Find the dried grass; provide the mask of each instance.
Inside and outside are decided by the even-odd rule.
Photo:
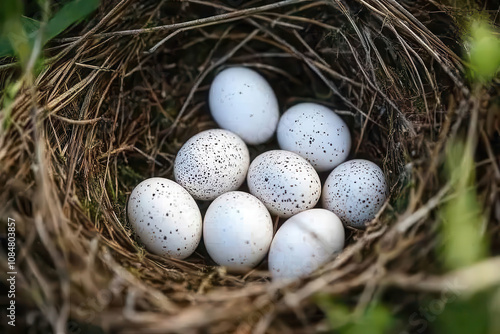
[[[35,86],[22,88],[12,105],[11,126],[0,134],[0,179],[2,214],[18,220],[18,240],[22,250],[18,255],[18,284],[24,305],[39,312],[38,322],[47,321],[56,333],[64,333],[69,319],[94,323],[117,333],[197,332],[209,328],[209,332],[266,333],[310,332],[325,329],[325,319],[311,297],[320,292],[332,294],[355,305],[358,313],[384,291],[433,292],[443,289],[448,279],[460,277],[467,281],[464,290],[476,290],[480,283],[470,278],[478,267],[444,275],[432,260],[436,243],[436,208],[448,199],[450,189],[440,171],[447,141],[466,131],[478,141],[477,166],[479,192],[489,218],[484,227],[497,250],[500,240],[498,185],[500,180],[498,134],[500,120],[497,105],[489,101],[499,96],[498,88],[472,95],[463,79],[463,63],[450,47],[459,35],[450,13],[454,9],[441,7],[432,1],[358,0],[354,2],[288,0],[261,6],[259,1],[250,1],[239,11],[222,4],[199,0],[176,1],[105,1],[91,21],[66,35],[70,36],[52,42],[47,51],[51,64],[36,77]],[[282,108],[310,98],[338,108],[352,126],[355,154],[382,163],[391,185],[391,199],[366,231],[349,231],[349,245],[342,255],[310,278],[287,287],[271,283],[264,265],[245,275],[232,275],[213,265],[202,251],[186,261],[158,257],[145,251],[134,239],[125,218],[125,201],[133,186],[148,176],[171,177],[174,155],[186,139],[197,132],[215,126],[207,111],[206,94],[210,80],[218,68],[235,63],[260,69],[276,89]],[[4,85],[16,72],[15,65],[0,68],[0,83]],[[414,295],[407,292],[393,308],[410,304]],[[481,264],[487,271],[498,266],[498,257]],[[498,270],[488,277],[494,282],[500,280]],[[269,147],[253,148],[253,155]],[[426,25],[432,19],[433,31]]]

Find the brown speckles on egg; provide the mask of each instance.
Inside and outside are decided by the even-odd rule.
[[[201,238],[202,224],[201,214],[196,203],[189,193],[179,185],[170,180],[162,178],[151,178],[145,180],[134,188],[129,199],[127,211],[129,221],[140,240],[151,253],[183,259],[192,254],[198,245]],[[170,231],[176,229],[177,235],[172,236]]]
[[[336,214],[348,225],[358,228],[363,228],[367,222],[373,219],[382,206],[387,196],[387,186],[383,172],[376,164],[367,160],[358,159],[348,161],[335,168],[328,177],[323,188],[323,196],[322,200],[323,206]]]
[[[314,207],[320,198],[321,192],[321,186],[319,177],[312,165],[303,158],[293,152],[278,150],[272,150],[264,153],[258,156],[250,165],[247,180],[248,186],[251,193],[261,200],[268,209],[274,214],[283,217],[289,217],[301,211]]]
[[[314,103],[300,103],[288,109],[281,117],[277,129],[277,137],[280,148],[296,153],[311,163],[317,171],[329,171],[347,159],[351,145],[351,137],[347,126],[343,120],[334,112],[327,107]]]
[[[195,199],[204,200],[213,200],[218,196],[226,192],[238,189],[244,181],[247,173],[249,162],[249,152],[244,142],[237,136],[233,133],[225,130],[218,129],[202,131],[189,139],[182,147],[177,154],[174,165],[174,174],[176,181],[186,189]]]

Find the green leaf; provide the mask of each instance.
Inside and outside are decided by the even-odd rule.
[[[28,35],[32,35],[32,39],[36,34],[33,34],[38,30],[40,26],[40,22],[31,18],[25,16],[21,16],[20,21],[23,31]],[[14,55],[14,51],[9,40],[6,36],[0,36],[0,57],[8,56],[10,55]]]
[[[26,34],[22,19],[23,7],[23,2],[16,0],[0,0],[0,57],[12,55],[12,57],[16,52],[22,61],[28,57],[30,48],[28,47]]]
[[[0,19],[2,31],[0,35],[0,57],[20,55],[22,59],[25,53],[29,54],[34,41],[39,32],[40,26],[40,22],[22,15],[22,6],[17,5],[23,1],[15,0],[0,0]],[[48,21],[44,31],[43,44],[56,37],[73,24],[81,21],[99,7],[99,0],[74,0],[67,3]]]
[[[61,33],[73,24],[79,22],[93,12],[99,5],[99,0],[73,0],[64,5],[49,21],[46,28],[44,43],[52,39]]]
[[[23,1],[13,0],[2,0],[0,3],[0,31],[2,34],[12,20],[17,20],[22,15],[23,9]]]
[[[13,55],[13,51],[9,40],[5,37],[1,36],[3,37],[0,37],[0,57],[4,57],[6,56]]]
[[[24,16],[22,16],[20,20],[23,27],[27,34],[31,34],[36,31],[40,28],[40,22],[34,19]]]

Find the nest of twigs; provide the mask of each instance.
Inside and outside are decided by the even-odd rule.
[[[31,86],[22,88],[11,105],[10,124],[0,135],[0,179],[2,218],[11,217],[17,221],[18,302],[27,313],[24,326],[52,328],[55,333],[85,329],[88,322],[116,333],[211,332],[265,333],[314,332],[329,328],[323,312],[314,299],[319,293],[331,295],[362,313],[374,299],[384,298],[393,311],[405,314],[417,306],[419,292],[440,292],[448,276],[435,262],[438,223],[437,210],[451,190],[442,173],[446,142],[465,133],[481,145],[476,154],[478,192],[486,210],[485,233],[491,233],[493,248],[499,244],[498,197],[498,109],[489,101],[499,95],[495,88],[472,94],[466,82],[458,42],[461,33],[452,9],[429,0],[396,2],[391,0],[246,2],[224,1],[105,1],[88,22],[75,27],[50,43],[44,53],[51,61]],[[126,219],[126,200],[135,185],[149,176],[172,177],[172,165],[176,152],[189,137],[205,129],[217,127],[208,113],[207,96],[209,84],[218,70],[233,63],[254,68],[264,75],[276,91],[282,110],[300,101],[315,101],[337,109],[350,126],[353,138],[352,156],[371,159],[383,167],[391,188],[390,199],[365,231],[348,230],[347,247],[343,254],[307,279],[285,286],[271,283],[265,264],[245,275],[229,274],[209,260],[202,247],[186,261],[158,257],[146,251],[135,239]],[[1,68],[0,85],[19,74],[15,67]],[[468,276],[470,268],[453,274]],[[252,155],[263,150],[257,146]]]

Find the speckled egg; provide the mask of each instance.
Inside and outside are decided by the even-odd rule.
[[[238,191],[233,191],[221,195],[212,202],[205,214],[203,232],[204,244],[211,258],[217,263],[233,270],[249,269],[258,264],[266,255],[272,240],[273,232],[273,226],[270,214],[262,202],[250,194]]]
[[[346,160],[350,150],[351,144],[351,139],[349,130],[346,124],[335,112],[324,106],[314,103],[300,103],[288,109],[281,117],[277,129],[277,137],[280,148],[297,153],[311,163],[318,172],[329,171]]]
[[[311,209],[297,214],[288,219],[278,230],[271,244],[269,255],[269,267],[273,280],[294,279],[303,277],[309,275],[330,260],[336,255],[341,252],[344,246],[345,238],[345,234],[343,225],[339,218],[329,210],[321,209]]]
[[[388,190],[385,178],[383,172],[377,165],[370,161],[359,159],[348,161],[336,167],[328,177],[324,185],[322,201],[323,207],[330,210],[340,217],[343,222],[355,228],[363,228],[365,224],[373,219],[382,206],[386,199]]]
[[[219,129],[214,129],[201,132],[189,139],[181,148],[176,157],[174,165],[174,174],[175,180],[189,192],[195,199],[202,200],[213,200],[218,196],[226,192],[238,189],[241,185],[244,182],[250,161],[248,149],[243,141],[236,135],[230,131]]]
[[[194,252],[201,238],[202,226],[202,219],[200,211],[195,201],[187,191],[175,182],[165,178],[154,177],[145,180],[137,185],[133,190],[128,201],[127,213],[129,221],[138,238],[150,252],[159,255],[182,259],[186,258]]]
[[[318,175],[310,163],[298,155],[292,152],[281,150],[272,150],[264,153],[256,157],[249,167],[247,179],[248,186],[251,193],[262,201],[272,214],[282,217],[289,217],[301,211],[314,207],[320,198],[321,192],[321,183]]]
[[[261,144],[271,139],[276,129],[279,117],[279,108],[277,99],[269,83],[258,73],[250,69],[243,67],[231,67],[220,72],[215,78],[210,88],[209,95],[209,108],[214,119],[220,127],[231,131],[237,134],[247,143],[252,145]]]

